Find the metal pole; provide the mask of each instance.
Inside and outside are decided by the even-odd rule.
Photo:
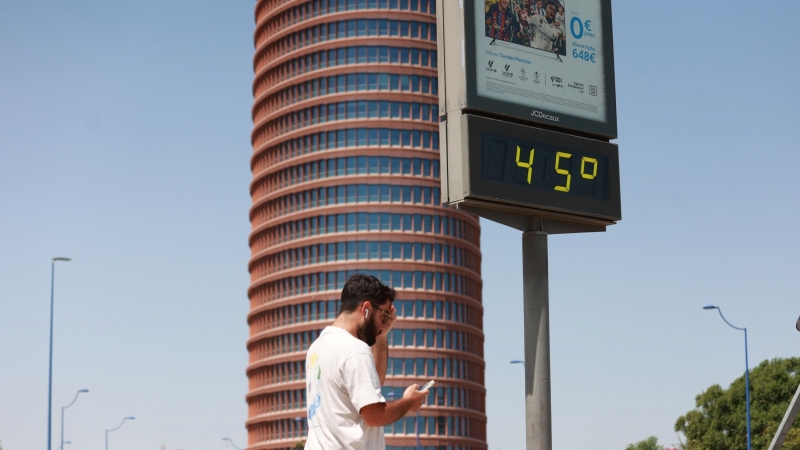
[[[52,401],[52,371],[53,349],[53,336],[54,306],[54,269],[55,259],[51,263],[51,308],[50,323],[49,368],[48,391],[48,420],[47,443],[47,449],[51,450]]]
[[[524,309],[525,367],[526,413],[526,450],[552,450],[551,403],[550,370],[548,266],[547,235],[540,231],[528,231],[523,234],[523,275]]]
[[[420,422],[419,424],[420,418],[419,411],[417,411],[416,414],[416,450],[420,450]]]
[[[745,390],[746,388],[746,402],[747,424],[747,442],[748,450],[751,450],[751,418],[750,411],[749,388],[749,371],[748,352],[747,335],[747,331],[746,327],[744,328],[745,342],[746,371],[745,373],[746,383]]]

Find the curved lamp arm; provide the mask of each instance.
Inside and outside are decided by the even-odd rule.
[[[222,438],[223,441],[226,441],[230,443],[234,448],[238,450],[242,450],[242,449],[235,445],[231,439],[226,437],[227,438]]]
[[[723,320],[726,324],[735,329],[741,331],[746,331],[746,328],[744,328],[736,327],[726,320],[719,307],[712,305],[707,305],[702,308],[706,310],[715,309],[716,309]]]
[[[87,389],[82,389],[78,391],[77,392],[72,402],[69,404],[63,407],[62,408],[62,409],[66,409],[70,407],[76,402],[78,397],[80,393],[87,393],[90,391]]]
[[[131,416],[124,418],[120,425],[115,428],[107,430],[105,431],[110,432],[115,431],[122,427],[127,420],[135,420],[135,417]]]

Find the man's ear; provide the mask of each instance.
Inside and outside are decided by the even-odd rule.
[[[363,316],[366,318],[368,318],[369,313],[369,309],[370,305],[369,301],[364,301],[366,302],[363,302],[360,309],[361,309],[362,315]]]

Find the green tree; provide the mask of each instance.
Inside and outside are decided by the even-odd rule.
[[[656,437],[652,436],[637,443],[628,445],[625,450],[664,450],[664,447],[658,444]]]
[[[745,376],[738,377],[726,390],[715,384],[696,397],[696,408],[678,419],[675,425],[675,431],[682,432],[686,437],[686,447],[691,450],[743,450],[747,448],[745,390]],[[794,394],[800,383],[800,358],[775,359],[764,361],[750,372],[750,384],[752,449],[767,449],[772,440]],[[783,446],[783,450],[800,450],[800,426],[793,426]]]
[[[294,450],[304,450],[305,445],[305,441],[300,441],[296,443],[294,447]]]

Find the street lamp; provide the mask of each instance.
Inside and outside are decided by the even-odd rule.
[[[88,389],[83,388],[76,392],[75,397],[71,403],[66,406],[62,407],[61,416],[61,445],[58,449],[62,450],[65,443],[64,438],[64,411],[75,403],[80,393],[89,393]]]
[[[108,433],[111,432],[115,431],[122,427],[127,420],[135,420],[135,417],[131,416],[129,416],[124,418],[120,425],[115,428],[111,429],[105,430],[105,450],[108,450]]]
[[[302,438],[302,431],[303,433],[302,426],[302,421],[305,419],[302,417],[296,417],[294,420],[297,426],[296,428],[298,429],[299,436],[297,437]]]
[[[71,441],[62,441],[62,443],[60,447],[59,446],[59,450],[63,450],[63,446],[66,444],[71,444]]]
[[[420,414],[418,409],[416,412],[415,428],[416,436],[416,450],[420,450]]]
[[[68,262],[72,259],[64,257],[56,257],[51,259],[51,304],[50,327],[49,367],[48,398],[48,429],[47,446],[48,450],[51,450],[52,400],[52,372],[53,338],[54,299],[54,270],[55,262],[60,261]]]
[[[751,450],[751,427],[750,412],[749,389],[749,368],[748,355],[747,332],[747,328],[740,328],[733,325],[725,319],[719,307],[712,305],[706,305],[702,308],[705,310],[711,310],[716,309],[723,320],[726,324],[735,329],[740,331],[744,331],[745,351],[745,360],[746,364],[745,381],[746,405],[747,427],[747,449]]]
[[[222,438],[223,441],[227,441],[228,442],[237,450],[242,450],[242,449],[236,446],[230,438],[224,437],[226,438]]]
[[[517,360],[515,359],[510,361],[510,364],[522,364],[524,368],[525,364],[523,360]]]

